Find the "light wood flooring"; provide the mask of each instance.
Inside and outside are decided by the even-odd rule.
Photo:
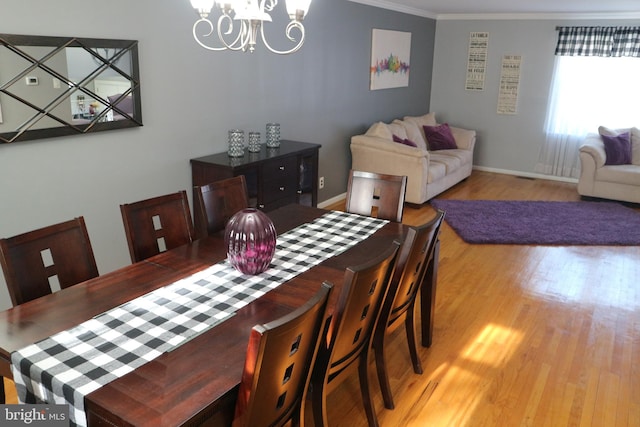
[[[419,350],[424,373],[417,376],[412,370],[402,329],[393,333],[387,356],[392,367],[391,380],[396,406],[394,410],[384,410],[374,370],[369,371],[379,422],[384,426],[640,426],[640,247],[610,247],[487,245],[466,245],[445,222],[442,230],[433,345]],[[474,171],[471,177],[438,197],[457,199],[552,200],[568,201],[579,200],[575,184]],[[354,375],[329,394],[329,425],[350,427],[365,426],[366,420],[359,396],[358,383]],[[405,208],[404,222],[415,225],[425,222],[434,214],[428,203],[419,209]]]
[[[369,376],[381,427],[392,426],[640,426],[640,247],[580,247],[465,244],[445,222],[442,231],[433,346],[419,349],[424,373],[418,376],[412,371],[403,330],[396,330],[389,341],[387,356],[396,409],[384,410],[373,366]],[[574,184],[474,171],[471,177],[438,197],[456,199],[579,200]],[[352,375],[328,396],[329,425],[351,427],[366,426],[356,375]],[[421,224],[432,217],[433,211],[427,203],[419,209],[405,208],[404,223]]]

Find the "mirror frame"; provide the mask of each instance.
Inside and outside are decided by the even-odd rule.
[[[82,92],[86,93],[87,89],[69,80],[69,76],[64,76],[44,65],[45,61],[53,54],[69,47],[81,47],[94,56],[99,64],[98,68],[113,69],[131,82],[131,90],[127,92],[133,96],[133,115],[127,115],[128,119],[111,121],[97,121],[106,114],[106,110],[98,115],[96,119],[87,124],[72,124],[52,116],[44,109],[37,107],[18,97],[10,95],[6,89],[19,78],[23,78],[24,72],[15,77],[8,79],[6,84],[0,87],[0,94],[27,105],[37,111],[59,122],[61,127],[53,127],[38,129],[17,130],[8,132],[0,133],[0,144],[45,138],[82,134],[118,129],[142,126],[142,117],[138,54],[138,40],[131,40],[43,36],[0,34],[0,46],[4,46],[32,64],[26,70],[41,69],[52,77],[60,79],[62,84],[67,84],[70,89],[76,88]],[[20,46],[29,46],[52,47],[52,52],[43,58],[33,58],[20,50]],[[129,51],[131,57],[131,68],[130,73],[123,72],[115,65],[118,59]],[[98,48],[114,48],[121,50],[111,59],[99,56]],[[80,80],[83,82],[94,74],[98,75],[94,72]],[[116,101],[114,110],[117,110],[119,101]]]

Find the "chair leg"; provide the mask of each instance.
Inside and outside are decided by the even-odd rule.
[[[368,364],[367,351],[363,351],[360,357],[358,369],[359,373],[360,386],[365,412],[367,416],[369,427],[379,427],[375,411],[371,397],[368,378]]]
[[[373,346],[375,357],[377,375],[381,390],[385,407],[388,409],[394,409],[395,407],[388,377],[384,352],[385,330],[381,333],[375,335]]]
[[[6,399],[4,381],[4,377],[0,376],[0,404],[4,404],[6,403]]]
[[[423,372],[421,365],[421,362],[417,353],[417,344],[415,332],[414,315],[414,308],[413,304],[407,311],[405,317],[405,327],[407,340],[414,371],[417,374],[422,374]]]

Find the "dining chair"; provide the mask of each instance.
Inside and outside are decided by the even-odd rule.
[[[63,289],[98,276],[98,270],[83,216],[74,219],[35,230],[8,238],[0,239],[0,260],[13,306],[19,305],[51,293],[59,288]]]
[[[384,354],[385,348],[385,339],[389,332],[401,325],[403,318],[409,350],[414,372],[419,374],[423,372],[417,350],[414,315],[416,298],[419,290],[423,292],[428,292],[427,287],[436,285],[427,283],[426,272],[430,263],[438,262],[434,257],[434,249],[438,240],[440,229],[445,213],[439,209],[435,217],[427,223],[417,227],[410,227],[403,243],[399,250],[396,264],[391,279],[388,292],[382,307],[380,316],[374,332],[372,345],[374,350],[377,374],[386,408],[393,409],[394,405]],[[420,313],[425,317],[429,313]]]
[[[398,222],[402,222],[403,211],[407,182],[407,176],[386,175],[370,172],[351,170],[349,175],[346,202],[346,211],[352,213],[360,214]]]
[[[218,181],[205,185],[194,187],[194,216],[196,227],[195,231],[198,238],[202,238],[215,233],[225,228],[227,222],[234,214],[243,209],[249,207],[248,193],[246,180],[243,174],[238,176]]]
[[[290,421],[292,426],[304,425],[304,405],[312,367],[324,328],[327,304],[333,285],[325,282],[317,293],[302,306],[290,313],[267,324],[254,326],[251,332],[247,349],[244,369],[239,389],[233,426],[241,427],[282,426]]]
[[[368,378],[368,361],[371,345],[372,334],[378,318],[382,302],[387,291],[390,276],[399,246],[399,242],[395,241],[387,249],[366,263],[357,266],[349,267],[345,270],[344,284],[320,345],[311,380],[311,397],[315,427],[327,426],[327,418],[326,401],[328,393],[347,377],[342,373],[351,372],[350,367],[357,367],[362,400],[369,426],[378,426],[377,419],[373,405]]]
[[[158,254],[167,250],[192,242],[194,238],[194,230],[187,198],[185,190],[128,204],[120,205],[126,235],[132,262],[137,262]]]

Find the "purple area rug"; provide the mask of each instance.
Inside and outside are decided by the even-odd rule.
[[[487,244],[570,245],[622,245],[631,246],[640,245],[640,212],[614,202],[598,202],[512,201],[435,199],[431,201],[431,205],[446,212],[445,220],[465,242]]]

